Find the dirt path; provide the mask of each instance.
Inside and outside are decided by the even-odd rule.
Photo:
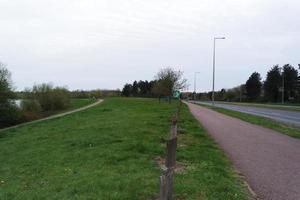
[[[29,122],[24,123],[9,127],[8,128],[0,129],[0,134],[3,130],[4,131],[15,128],[20,127],[26,125],[35,123],[47,120],[61,117],[78,112],[82,111],[95,106],[101,103],[103,100],[99,99],[101,100],[96,101],[96,102],[80,108],[73,110],[69,111],[54,115],[44,118],[36,120]]]
[[[232,161],[236,169],[240,171],[245,176],[247,181],[259,198],[266,200],[300,200],[300,139],[296,139],[262,127],[258,126],[224,115],[203,107],[189,103],[186,103],[197,120],[206,128],[209,133],[216,141],[226,153]]]

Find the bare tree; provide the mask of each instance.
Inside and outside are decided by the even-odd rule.
[[[168,96],[170,100],[170,98],[175,90],[180,90],[185,88],[187,80],[184,78],[183,77],[183,72],[181,71],[175,71],[174,69],[170,68],[164,68],[160,70],[155,77],[155,83],[153,88],[152,91],[154,94],[160,97],[163,96]]]

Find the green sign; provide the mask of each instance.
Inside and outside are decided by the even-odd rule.
[[[173,97],[178,98],[180,97],[180,91],[179,90],[175,90],[173,93]]]

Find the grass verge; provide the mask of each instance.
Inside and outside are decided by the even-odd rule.
[[[270,103],[255,103],[237,102],[233,102],[219,101],[219,103],[226,104],[236,105],[252,107],[256,107],[265,108],[274,109],[290,111],[300,111],[300,107],[299,104],[288,104]]]
[[[45,121],[6,131],[0,135],[0,199],[102,199],[119,199],[138,200],[143,199],[147,200],[156,199],[158,195],[160,170],[155,160],[156,157],[163,157],[165,153],[165,146],[162,142],[169,132],[170,117],[175,113],[175,104],[158,104],[156,100],[150,99],[112,98],[105,100],[102,104],[84,111],[56,119]],[[229,161],[215,143],[205,132],[189,112],[184,104],[179,125],[180,130],[177,159],[184,167],[183,171],[175,175],[175,191],[177,199],[230,200],[234,199],[241,200],[247,199],[248,194],[241,180],[234,172]]]
[[[214,110],[220,113],[225,114],[229,116],[237,118],[250,123],[258,125],[263,127],[272,129],[279,132],[290,136],[296,138],[300,138],[300,130],[286,125],[276,121],[262,117],[240,112],[227,109],[223,108],[215,107],[207,105],[202,104],[200,105]]]

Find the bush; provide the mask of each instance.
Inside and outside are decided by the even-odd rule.
[[[22,100],[21,105],[22,106],[20,106],[23,112],[39,112],[41,111],[41,107],[39,103],[35,100]]]
[[[65,109],[69,107],[70,105],[70,97],[69,92],[66,88],[62,87],[55,87],[55,88],[50,84],[44,84],[46,83],[38,85],[34,85],[32,90],[27,91],[28,100],[27,101],[24,106],[25,106],[24,109],[28,111],[34,111],[39,109],[40,106],[41,111],[52,111]]]
[[[0,128],[3,128],[9,126],[14,125],[21,122],[22,120],[21,114],[19,110],[15,104],[12,102],[8,101],[5,103],[1,103],[0,106]]]
[[[21,115],[18,108],[17,107],[12,99],[14,98],[13,89],[11,78],[11,73],[9,72],[4,64],[0,63],[0,126],[1,128],[16,124],[17,123],[21,120]]]

